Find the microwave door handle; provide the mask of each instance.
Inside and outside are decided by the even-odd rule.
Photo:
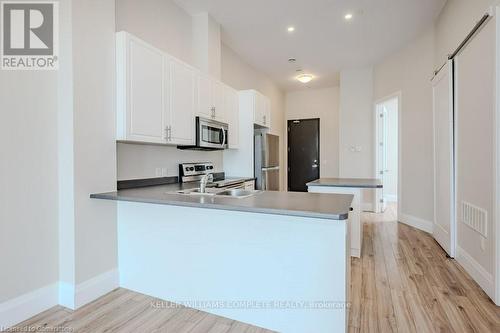
[[[221,147],[222,148],[224,148],[226,143],[226,132],[224,128],[225,127],[221,127],[222,132],[223,136],[223,141]]]

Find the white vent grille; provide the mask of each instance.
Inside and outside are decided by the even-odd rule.
[[[487,217],[487,211],[476,206],[468,202],[462,201],[461,207],[462,215],[462,222],[470,227],[479,233],[487,239],[488,222]]]

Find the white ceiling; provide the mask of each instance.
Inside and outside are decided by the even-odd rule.
[[[445,4],[446,0],[175,0],[178,4],[192,14],[208,12],[222,25],[223,41],[251,65],[265,73],[287,91],[304,89],[304,84],[297,82],[294,78],[297,74],[296,69],[301,68],[305,72],[313,74],[316,78],[306,86],[313,88],[327,87],[339,83],[339,70],[375,64],[387,56],[395,52],[411,41],[431,25]],[[354,18],[349,22],[344,21],[344,15],[349,12],[354,13]],[[287,32],[287,26],[294,26],[296,31],[292,34]],[[291,57],[296,58],[297,62],[291,65],[287,60]]]

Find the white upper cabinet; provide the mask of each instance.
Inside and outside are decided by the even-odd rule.
[[[125,32],[118,32],[117,37],[117,140],[147,143],[156,143],[176,145],[194,144],[194,116],[196,109],[196,70],[188,65],[169,56],[139,39]]]
[[[197,106],[197,115],[206,118],[214,118],[214,106],[212,102],[212,88],[211,79],[207,76],[200,74],[198,77],[198,86],[197,93],[198,97]]]
[[[195,116],[212,119],[229,124],[229,148],[237,148],[239,140],[238,127],[239,111],[238,92],[221,82],[201,73],[193,67],[159,50],[127,32],[118,32],[116,45],[117,63],[117,140],[134,142],[179,145],[195,145]],[[265,123],[264,118],[259,117],[261,125]],[[263,99],[261,110],[265,108]]]
[[[166,134],[165,129],[165,109],[167,105],[164,87],[165,83],[164,78],[165,66],[163,54],[158,50],[143,42],[124,33],[118,33],[117,38],[117,77],[118,81],[117,90],[117,120],[118,124],[117,135],[118,140],[158,143],[165,143]]]
[[[224,107],[226,120],[228,124],[228,145],[230,149],[235,149],[239,148],[239,137],[240,133],[239,128],[239,100],[238,91],[235,90],[228,86],[224,86]]]
[[[262,127],[270,128],[271,109],[270,104],[270,100],[265,96],[256,91],[253,91],[254,96],[253,101],[254,99],[254,123]]]
[[[205,118],[212,119],[223,122],[227,122],[225,111],[224,92],[224,85],[219,81],[213,79],[203,74],[198,74],[198,108],[197,115]]]
[[[170,111],[167,119],[168,123],[168,139],[169,143],[190,145],[194,144],[194,116],[196,108],[196,71],[192,67],[173,59],[170,62],[170,83],[167,92],[170,91]]]

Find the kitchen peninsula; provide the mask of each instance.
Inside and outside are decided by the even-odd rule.
[[[348,217],[353,195],[254,191],[243,199],[212,194],[179,194],[193,184],[172,184],[125,189],[103,194],[93,194],[93,198],[118,201],[118,243],[120,286],[132,290],[215,314],[280,332],[346,332],[346,326],[350,265],[348,242]]]
[[[367,189],[378,190],[383,188],[382,182],[378,179],[346,178],[321,178],[306,184],[310,193],[321,193],[344,194],[348,194],[353,196],[351,207],[352,209],[349,219],[349,233],[351,234],[350,243],[350,248],[351,256],[358,257],[358,259],[361,255],[363,236],[363,227],[361,219],[361,209],[362,192]]]

